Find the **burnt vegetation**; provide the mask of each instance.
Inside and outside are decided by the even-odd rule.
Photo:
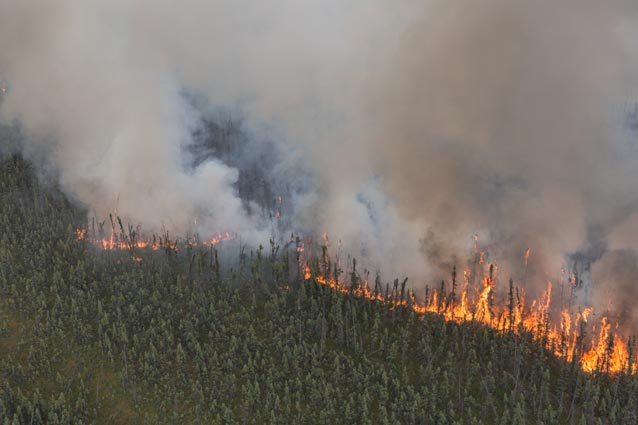
[[[140,249],[134,245],[134,229],[111,219],[131,245],[129,250],[105,250],[77,237],[74,230],[85,225],[85,213],[75,208],[58,190],[40,185],[31,164],[8,152],[0,162],[0,417],[4,424],[130,423],[257,424],[635,424],[638,420],[638,382],[629,363],[627,372],[610,375],[601,370],[585,374],[577,362],[556,358],[530,335],[498,332],[475,322],[446,322],[437,314],[418,315],[410,308],[411,294],[405,280],[386,285],[377,280],[374,290],[385,294],[386,303],[355,295],[366,276],[352,260],[344,272],[323,250],[305,271],[299,263],[299,240],[294,237],[288,245],[237,249],[236,245],[200,246],[178,248],[167,234],[160,250]],[[343,292],[317,282],[317,275],[329,275],[353,290]],[[456,270],[447,296],[454,301],[458,295]],[[510,306],[514,306],[516,293],[510,283]]]

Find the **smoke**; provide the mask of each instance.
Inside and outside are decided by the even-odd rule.
[[[0,110],[5,122],[18,121],[25,135],[24,154],[56,173],[65,192],[102,218],[115,209],[125,219],[152,229],[164,226],[175,233],[231,231],[254,243],[266,241],[273,226],[273,211],[285,204],[286,229],[330,236],[332,245],[383,269],[385,275],[409,274],[420,287],[423,277],[441,276],[470,255],[476,234],[490,259],[498,262],[500,273],[543,286],[573,259],[593,264],[592,278],[608,292],[628,288],[632,273],[615,273],[614,265],[634,255],[633,236],[638,233],[634,184],[638,161],[636,134],[631,119],[635,92],[636,6],[623,1],[561,0],[547,4],[529,1],[486,0],[479,3],[467,1],[390,2],[386,0],[233,1],[154,1],[4,0],[0,5],[0,75],[11,84]],[[219,110],[238,118],[239,126],[228,132]],[[528,268],[522,265],[527,248],[532,252]]]
[[[254,145],[273,138],[287,144],[277,166],[267,171],[285,173],[303,161],[309,171],[301,177],[324,174],[327,161],[339,170],[341,156],[357,154],[341,145],[345,138],[348,116],[353,109],[356,75],[372,62],[367,55],[391,38],[393,14],[385,15],[380,2],[358,1],[346,6],[339,2],[249,1],[184,2],[178,7],[170,1],[35,1],[7,0],[0,5],[0,75],[10,83],[9,95],[3,101],[1,112],[4,121],[18,120],[25,131],[25,154],[56,174],[67,193],[90,208],[91,213],[103,217],[115,210],[124,218],[152,230],[163,226],[176,232],[199,231],[203,234],[219,231],[237,232],[254,243],[267,240],[269,223],[259,214],[253,214],[237,194],[238,168],[209,156],[205,162],[188,160],[189,147],[195,142],[193,135],[202,129],[211,111],[220,108],[242,114],[250,124],[250,135],[260,134]],[[318,176],[316,193],[331,191]],[[193,98],[205,98],[205,109],[194,107]],[[319,228],[325,223],[305,222],[304,229]],[[366,22],[360,31],[357,22]],[[346,171],[336,171],[348,178]]]
[[[635,93],[632,74],[636,68],[629,55],[637,40],[625,31],[635,19],[636,6],[614,2],[560,0],[551,4],[528,1],[489,0],[481,3],[438,1],[429,2],[418,20],[409,26],[387,66],[373,76],[368,106],[371,122],[365,143],[367,158],[384,177],[384,191],[392,195],[406,220],[422,219],[432,229],[424,242],[424,252],[435,259],[451,258],[457,253],[466,251],[474,232],[505,275],[522,278],[524,252],[531,247],[530,270],[541,287],[557,277],[568,255],[592,263],[605,255],[608,235],[636,211],[635,173],[638,168],[638,140],[625,124],[625,107]],[[614,275],[599,276],[598,283],[609,289],[618,283]],[[635,236],[638,227],[627,229]]]

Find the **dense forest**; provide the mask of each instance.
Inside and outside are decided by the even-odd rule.
[[[405,303],[382,302],[320,284],[316,278],[323,260],[317,259],[308,273],[301,267],[295,242],[282,246],[227,248],[220,246],[180,246],[166,237],[160,250],[144,249],[131,242],[128,249],[105,250],[76,235],[76,229],[86,227],[86,215],[51,185],[42,186],[32,165],[15,154],[5,154],[0,163],[0,417],[3,424],[131,423],[216,424],[636,424],[638,420],[638,381],[630,369],[623,373],[583,372],[578,361],[557,358],[531,335],[499,332],[472,321],[450,323],[436,314],[418,314]],[[353,289],[362,281],[355,267],[340,277]]]

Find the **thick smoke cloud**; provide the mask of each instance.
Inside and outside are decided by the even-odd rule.
[[[248,208],[237,192],[240,160],[223,163],[218,157],[201,162],[188,157],[196,133],[206,127],[205,121],[218,107],[241,116],[255,142],[276,140],[285,145],[275,167],[267,163],[273,179],[309,180],[297,186],[313,189],[291,192],[293,230],[324,232],[346,240],[344,249],[354,254],[382,252],[371,246],[401,234],[402,224],[386,222],[382,194],[367,186],[371,179],[354,137],[353,118],[359,111],[362,79],[370,67],[378,67],[401,32],[410,7],[393,8],[381,1],[307,1],[186,1],[179,4],[167,1],[32,1],[10,0],[0,3],[0,75],[11,83],[0,112],[6,121],[17,119],[26,131],[25,154],[57,173],[66,193],[87,205],[93,214],[103,218],[115,210],[127,221],[142,223],[147,230],[163,226],[175,233],[198,231],[203,235],[220,231],[237,232],[252,243],[267,242],[270,225],[258,208]],[[292,176],[301,163],[305,172]],[[195,169],[184,164],[198,163]]]
[[[206,2],[191,0],[178,4],[167,1],[32,1],[10,0],[0,3],[0,75],[11,83],[1,111],[4,121],[18,120],[28,135],[24,153],[58,173],[62,187],[72,196],[90,207],[91,212],[103,217],[116,209],[121,217],[152,229],[163,225],[174,232],[199,231],[203,234],[229,230],[253,242],[264,242],[268,236],[263,217],[248,212],[235,190],[239,170],[213,158],[189,170],[183,155],[193,141],[192,134],[202,127],[203,111],[193,107],[192,97],[204,98],[211,109],[219,107],[242,114],[261,140],[277,139],[288,144],[277,171],[287,172],[303,161],[316,177],[314,194],[306,193],[300,203],[298,227],[338,233],[363,221],[346,210],[353,203],[365,215],[365,206],[356,200],[357,193],[336,196],[341,199],[332,204],[335,180],[328,172],[341,175],[347,192],[352,184],[345,163],[354,168],[357,153],[347,141],[349,115],[354,114],[357,80],[398,33],[401,11],[389,13],[382,2],[356,1],[345,6],[336,1],[279,1],[251,2],[242,0]],[[320,199],[325,220],[316,223],[316,213],[303,212],[301,206],[315,209]],[[338,211],[343,228],[326,227]],[[349,237],[359,232],[349,229],[343,235]]]
[[[638,138],[627,129],[625,105],[633,99],[632,74],[636,69],[628,56],[637,41],[626,32],[636,7],[612,2],[562,0],[550,3],[526,1],[489,0],[481,3],[438,1],[429,2],[418,20],[407,28],[398,50],[373,80],[368,109],[373,120],[366,141],[368,158],[384,177],[384,190],[396,199],[404,218],[423,219],[432,229],[425,242],[425,253],[444,258],[468,249],[470,235],[476,233],[506,274],[521,278],[524,253],[528,247],[533,250],[530,264],[539,283],[555,280],[567,253],[591,263],[605,254],[608,234],[635,212]],[[599,283],[614,285],[613,276],[606,276]],[[637,227],[628,230],[636,235]]]
[[[474,243],[474,233],[503,273],[538,288],[557,278],[572,259],[587,263],[598,287],[587,295],[602,299],[601,291],[630,290],[633,272],[614,273],[617,265],[632,258],[638,226],[636,183],[638,141],[630,120],[636,86],[636,6],[623,1],[561,0],[550,3],[508,0],[395,2],[385,0],[325,1],[154,1],[4,0],[0,5],[0,76],[11,83],[0,110],[4,122],[19,121],[26,138],[25,154],[56,173],[65,192],[103,217],[116,208],[123,218],[151,229],[164,225],[175,233],[232,231],[255,243],[267,241],[272,219],[263,211],[270,195],[286,194],[290,229],[319,234],[327,232],[333,244],[383,269],[384,275],[409,274],[421,287],[422,277],[439,277],[455,263],[462,267]],[[211,129],[210,118],[221,109],[241,117],[247,149],[214,150],[199,137]],[[259,168],[260,159],[266,164],[253,174],[272,183],[259,195],[244,196],[242,167]],[[528,271],[521,271],[526,248],[533,250]]]

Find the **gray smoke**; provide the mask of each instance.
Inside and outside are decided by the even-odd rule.
[[[558,278],[570,261],[586,262],[599,289],[629,291],[632,272],[615,273],[616,265],[632,258],[638,227],[636,183],[638,148],[632,115],[636,84],[636,6],[624,1],[560,0],[551,3],[509,0],[396,2],[384,0],[233,1],[156,1],[4,0],[0,5],[0,76],[11,83],[0,110],[4,122],[18,121],[26,136],[25,154],[56,173],[65,192],[103,217],[116,208],[123,218],[151,229],[164,226],[175,232],[237,232],[252,243],[266,242],[273,227],[273,212],[285,204],[286,229],[329,235],[332,245],[383,269],[385,275],[409,274],[418,289],[425,278],[439,277],[472,255],[475,233],[490,260],[498,262],[500,272],[536,288]],[[523,256],[531,248],[530,266],[523,273]]]
[[[605,255],[609,235],[636,213],[636,172],[638,168],[638,139],[625,122],[635,91],[635,27],[637,6],[616,2],[563,0],[550,3],[526,1],[491,0],[482,2],[429,1],[419,19],[409,26],[388,64],[373,76],[368,106],[372,125],[364,143],[367,158],[384,177],[384,192],[392,195],[405,219],[422,220],[432,230],[425,242],[425,252],[439,259],[468,251],[472,234],[478,234],[491,259],[500,264],[502,274],[522,277],[524,252],[531,247],[530,267],[539,287],[556,278],[566,260],[578,258],[591,264]],[[597,283],[611,289],[616,284],[614,275],[599,279]],[[635,236],[638,227],[627,228]]]

